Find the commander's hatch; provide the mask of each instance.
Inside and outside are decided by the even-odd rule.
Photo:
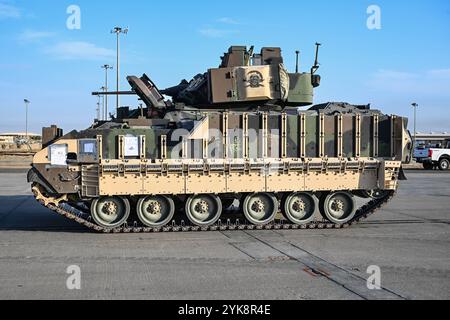
[[[136,93],[145,104],[149,108],[153,107],[157,109],[164,109],[169,106],[164,99],[163,95],[160,92],[154,83],[150,79],[145,73],[141,78],[134,76],[128,76],[127,80],[131,86],[133,91]]]

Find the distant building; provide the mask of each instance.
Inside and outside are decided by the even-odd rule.
[[[450,139],[450,133],[446,132],[440,133],[433,133],[435,132],[428,133],[424,133],[418,132],[416,135],[416,146],[420,147],[429,146],[435,146],[441,144],[445,140],[446,140]]]
[[[0,133],[0,144],[17,144],[18,142],[27,138],[27,134],[25,133]],[[40,134],[30,133],[28,133],[28,137],[32,142],[33,143],[40,143],[42,139]]]

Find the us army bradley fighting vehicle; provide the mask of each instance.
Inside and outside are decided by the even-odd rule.
[[[220,66],[170,88],[159,90],[147,75],[127,77],[131,91],[109,93],[137,95],[145,105],[135,109],[124,107],[118,109],[115,117],[107,121],[97,121],[88,129],[64,135],[56,126],[43,129],[43,149],[35,155],[28,179],[37,200],[50,209],[97,231],[116,232],[182,231],[267,228],[331,228],[348,226],[366,217],[391,199],[398,187],[398,181],[403,179],[402,163],[409,162],[411,151],[411,137],[407,130],[407,119],[399,116],[385,115],[367,106],[356,106],[343,103],[324,103],[300,112],[298,107],[311,106],[313,102],[313,89],[320,85],[316,50],[316,62],[309,72],[288,73],[279,48],[263,48],[259,54],[251,48],[234,46],[222,57]],[[355,198],[364,199],[363,205],[357,209]]]

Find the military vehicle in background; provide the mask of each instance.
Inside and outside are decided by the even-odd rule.
[[[254,53],[254,47],[232,46],[222,58],[219,66],[170,88],[159,90],[148,76],[128,76],[131,91],[119,93],[137,95],[145,105],[135,109],[120,107],[112,120],[95,122],[89,129],[64,134],[56,127],[44,128],[43,149],[35,155],[28,179],[37,200],[50,209],[97,231],[114,232],[178,231],[271,228],[339,228],[350,225],[366,217],[391,199],[398,187],[398,181],[404,178],[401,165],[410,161],[412,144],[405,117],[384,114],[367,106],[356,106],[345,103],[329,103],[313,106],[303,112],[298,108],[313,105],[313,91],[320,83],[317,44],[315,64],[308,72],[287,72],[280,48],[263,48],[260,53]],[[357,208],[356,198],[364,199],[364,204]]]

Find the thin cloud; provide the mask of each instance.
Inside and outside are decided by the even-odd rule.
[[[233,26],[236,26],[241,24],[240,22],[232,18],[228,17],[222,17],[216,20],[216,24],[219,23],[229,25],[229,28],[223,27],[219,27],[215,26],[215,24],[211,25],[207,25],[198,31],[200,34],[206,37],[213,38],[221,38],[229,36],[235,34],[239,33],[239,30],[234,29],[230,29],[232,25]]]
[[[450,68],[446,68],[448,69],[437,69],[431,70],[427,73],[431,76],[433,76],[441,78],[450,78]]]
[[[448,89],[450,86],[450,69],[438,69],[415,73],[393,70],[379,70],[372,75],[367,82],[367,86],[372,90],[394,93],[395,94],[408,94],[414,96],[419,94],[428,96],[429,95],[442,96],[449,97]]]
[[[55,36],[57,34],[53,32],[40,31],[28,30],[24,30],[19,36],[19,41],[24,42],[34,42],[38,41]]]
[[[0,20],[3,19],[14,18],[16,19],[21,17],[21,12],[19,8],[7,2],[0,2]]]
[[[221,17],[223,18],[219,18],[217,21],[221,23],[233,25],[238,25],[241,23],[229,17]]]
[[[221,38],[234,34],[238,33],[238,31],[236,30],[230,30],[214,28],[203,28],[205,29],[200,29],[199,32],[202,35],[206,37],[213,38]]]
[[[414,79],[415,79],[419,76],[417,74],[406,72],[393,70],[389,70],[382,69],[378,71],[373,75],[373,79],[378,80],[384,80],[382,81],[391,80],[406,81]]]
[[[32,68],[32,64],[20,63],[0,63],[0,70],[2,69],[9,70],[28,69]]]
[[[61,42],[49,48],[45,49],[45,54],[46,53],[58,59],[67,60],[106,60],[115,57],[115,51],[110,49],[99,47],[94,44],[87,42],[75,41],[70,42]]]

